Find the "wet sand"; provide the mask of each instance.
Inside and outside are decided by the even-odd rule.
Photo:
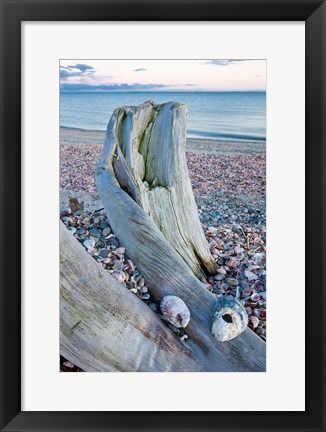
[[[265,142],[242,142],[217,140],[198,138],[187,138],[187,150],[196,153],[204,153],[215,154],[222,153],[261,154],[265,154]],[[60,143],[73,145],[76,144],[93,144],[103,146],[105,135],[105,131],[93,131],[61,127],[60,130]]]

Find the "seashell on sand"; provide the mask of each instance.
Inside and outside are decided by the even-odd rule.
[[[164,319],[171,323],[173,325],[178,328],[185,328],[188,324],[190,320],[190,312],[183,300],[176,296],[168,295],[163,298],[160,304],[160,308]]]
[[[207,231],[206,230],[206,235],[211,237],[215,237],[217,235],[218,229],[214,227],[209,227]]]
[[[250,298],[253,302],[257,302],[260,298],[260,295],[257,293],[253,293]]]
[[[244,272],[246,277],[247,277],[249,281],[256,280],[258,279],[258,276],[251,271],[249,270],[245,270],[245,272]]]
[[[87,249],[93,249],[95,245],[95,243],[96,243],[94,239],[88,239],[84,241],[83,244]]]
[[[212,327],[211,331],[213,335],[218,341],[223,342],[231,340],[241,334],[246,328],[248,324],[248,317],[245,309],[240,302],[231,296],[225,296],[217,300],[213,317]]]
[[[259,318],[257,316],[251,315],[249,318],[250,323],[253,328],[254,329],[258,327],[259,323]]]
[[[113,270],[112,275],[119,283],[123,283],[126,279],[126,277],[124,273],[119,271],[114,271]]]
[[[135,271],[135,267],[131,260],[126,260],[126,264],[128,267],[127,271],[130,273],[134,272]]]

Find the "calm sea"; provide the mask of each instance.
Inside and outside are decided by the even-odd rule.
[[[176,101],[187,104],[189,108],[187,136],[194,137],[240,141],[264,141],[266,137],[266,92],[164,92],[110,93],[106,92],[98,93],[86,92],[82,93],[60,93],[60,126],[90,130],[106,130],[108,122],[115,108],[125,105],[138,105],[148,100],[153,100],[157,103]]]

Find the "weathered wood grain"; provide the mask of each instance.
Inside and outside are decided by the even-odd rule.
[[[115,173],[121,187],[128,192],[153,220],[168,241],[194,273],[198,276],[208,273],[215,274],[217,267],[209,249],[199,218],[188,172],[185,152],[186,140],[186,123],[188,110],[186,105],[174,102],[156,106],[153,102],[147,102],[137,107],[124,107],[116,110],[111,119],[108,127],[109,133],[107,138],[116,143],[116,156],[112,161]]]
[[[238,355],[231,344],[227,352],[222,352],[213,345],[211,349],[205,338],[201,341],[192,339],[182,342],[157,316],[149,307],[120,284],[89,255],[60,221],[60,351],[63,356],[85,371],[122,371],[167,372],[248,371],[248,361],[239,359],[235,363],[231,358]],[[242,354],[252,356],[258,337],[251,331],[249,337],[242,341]],[[263,364],[257,359],[256,364],[251,360],[252,370],[262,370]],[[262,353],[258,349],[257,358]]]
[[[91,257],[71,234],[60,221],[60,351],[63,356],[85,371],[148,371],[152,372],[165,371],[205,371],[208,366],[202,355],[197,356],[187,348],[186,343],[181,342],[154,313],[151,309],[119,283]]]
[[[171,205],[166,214],[164,208],[168,202],[164,199],[160,201],[160,191],[155,199],[143,191],[138,179],[140,174],[136,173],[132,163],[128,162],[132,158],[133,142],[137,146],[139,141],[138,137],[128,138],[127,132],[137,117],[137,112],[141,112],[144,119],[148,119],[142,111],[151,110],[151,104],[147,104],[139,111],[134,108],[124,108],[116,110],[109,123],[104,149],[96,173],[96,181],[98,190],[114,233],[126,248],[128,254],[136,264],[144,276],[151,293],[158,301],[166,295],[176,295],[184,301],[190,310],[191,319],[186,331],[190,337],[188,344],[196,354],[204,353],[212,371],[265,371],[265,344],[255,333],[248,329],[234,340],[227,342],[217,342],[211,334],[211,322],[216,299],[196,277],[193,265],[189,264],[189,256],[182,254],[171,239],[175,234],[176,224],[165,224],[169,219],[170,210],[174,208],[176,202],[171,200]],[[157,183],[163,182],[165,187],[169,187],[167,169],[175,170],[174,164],[184,150],[183,146],[177,146],[175,140],[167,150],[175,156],[166,156],[171,162],[163,161],[164,155],[156,144],[159,157],[151,156],[151,164],[158,165],[161,159],[164,167]],[[191,187],[175,191],[180,202],[186,205],[188,200],[182,196],[190,193],[193,197]],[[191,242],[192,249],[201,264],[208,262],[201,253],[201,248],[194,247],[195,242]],[[167,104],[170,111],[176,110],[175,116],[179,117],[182,110],[178,104]],[[165,222],[154,221],[153,213],[158,218],[162,212]],[[135,129],[146,135],[148,129],[153,135],[153,126],[149,130],[148,125],[144,133],[142,127]],[[155,174],[149,168],[145,169],[151,173],[149,179],[153,179]],[[185,232],[191,233],[192,226],[186,225]],[[160,187],[156,183],[155,177],[152,191]],[[180,207],[180,212],[187,212],[187,208]],[[169,111],[165,116],[172,119]],[[206,241],[201,230],[200,236]],[[183,171],[182,178],[188,174]],[[147,203],[151,200],[153,207]],[[171,128],[171,120],[167,125]],[[193,231],[198,234],[196,227]],[[161,108],[155,118],[160,114]],[[174,175],[178,177],[177,170]]]

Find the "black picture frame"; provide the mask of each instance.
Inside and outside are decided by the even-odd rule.
[[[1,294],[0,375],[1,379],[0,424],[1,431],[100,431],[221,431],[225,430],[326,431],[326,383],[325,283],[325,124],[326,6],[324,1],[316,0],[211,0],[143,1],[53,0],[1,0],[1,174]],[[302,412],[73,412],[21,412],[21,272],[17,267],[21,238],[21,136],[21,21],[138,21],[305,21],[306,65],[306,103],[306,223],[305,228],[306,254],[306,410]],[[302,226],[302,232],[294,235],[305,235]]]

